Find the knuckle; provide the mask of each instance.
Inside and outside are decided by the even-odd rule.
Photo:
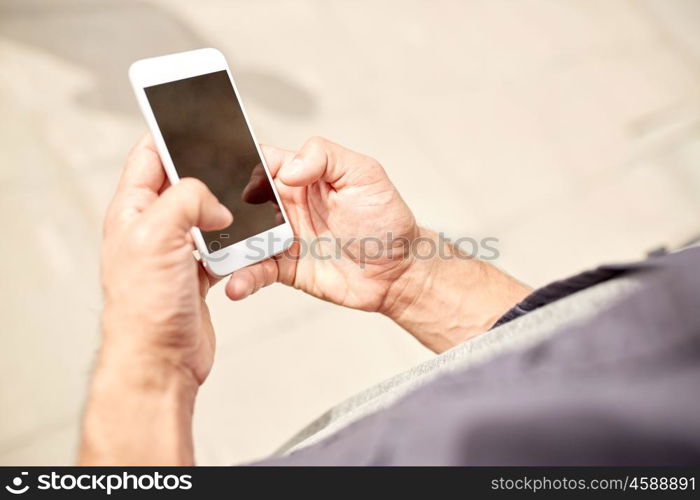
[[[131,229],[128,242],[129,248],[133,253],[140,253],[149,250],[154,244],[156,237],[152,228],[144,224],[136,224]]]
[[[145,147],[144,146],[145,135],[144,137],[130,147],[126,159],[127,165],[131,164],[140,158],[153,152]]]
[[[319,136],[312,136],[307,140],[306,145],[307,147],[312,148],[325,149],[331,142],[326,139]]]
[[[103,222],[102,229],[102,239],[104,240],[116,232],[116,228],[118,224],[117,217],[108,213]]]
[[[381,179],[386,177],[386,173],[384,168],[378,160],[370,156],[362,155],[362,159],[359,163],[361,170],[366,174],[371,176],[372,178]]]
[[[276,267],[277,265],[275,261],[271,260],[266,260],[263,264],[263,281],[266,286],[274,282],[276,278]]]
[[[366,160],[366,165],[370,168],[374,169],[375,170],[383,170],[382,166],[378,160],[370,156],[365,156]]]
[[[198,190],[204,189],[205,187],[204,183],[200,180],[196,178],[192,177],[185,177],[180,180],[178,184],[182,186],[183,189],[187,189]]]
[[[102,222],[102,226],[103,236],[108,234],[112,229],[115,224],[115,220],[114,209],[111,204],[107,209],[104,215]]]
[[[178,182],[179,190],[185,192],[187,196],[193,196],[199,198],[204,197],[209,194],[209,191],[205,184],[200,180],[196,178],[189,177],[183,178]]]
[[[138,153],[140,149],[140,142],[137,142],[130,147],[128,152],[127,155],[127,161],[129,161],[133,159]]]

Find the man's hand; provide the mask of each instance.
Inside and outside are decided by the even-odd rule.
[[[284,254],[235,272],[226,286],[227,295],[234,300],[239,300],[276,281],[291,285],[319,298],[341,305],[362,310],[379,312],[392,318],[428,347],[439,352],[488,329],[506,310],[527,294],[529,290],[491,266],[463,255],[450,245],[439,241],[433,233],[417,226],[414,216],[376,160],[320,138],[312,138],[296,153],[265,146],[263,151],[296,236],[300,241]],[[272,196],[263,192],[265,184],[254,175],[244,193],[246,198],[259,203]]]
[[[148,135],[131,152],[120,183],[105,220],[102,256],[102,279],[104,294],[103,328],[105,349],[116,347],[137,356],[149,356],[160,362],[166,362],[188,374],[200,385],[211,370],[214,350],[214,333],[204,299],[211,283],[207,274],[193,257],[194,247],[190,232],[194,225],[204,230],[222,229],[231,223],[232,215],[198,179],[186,178],[168,189],[162,165]]]
[[[369,238],[380,238],[384,243],[389,235],[402,242],[409,242],[416,238],[419,231],[412,213],[389,180],[381,166],[375,160],[320,138],[311,138],[296,155],[291,152],[265,146],[263,150],[273,175],[278,179],[277,187],[298,241],[282,258],[268,260],[235,272],[227,284],[226,291],[229,297],[235,300],[243,298],[262,287],[276,281],[291,285],[325,300],[348,307],[369,311],[381,311],[391,285],[411,265],[402,248],[396,248],[393,255],[367,259],[365,254],[376,252]],[[249,198],[256,198],[249,186],[264,185],[256,182],[254,175],[244,193]]]
[[[85,417],[81,458],[82,463],[146,464],[187,463],[192,461],[191,430],[191,412],[197,388],[205,380],[212,366],[215,342],[214,333],[204,299],[211,283],[207,275],[193,257],[192,226],[215,231],[231,224],[232,215],[199,180],[185,179],[169,188],[162,167],[149,135],[136,145],[129,156],[118,188],[105,219],[102,258],[102,280],[104,292],[104,308],[102,318],[103,339]]]

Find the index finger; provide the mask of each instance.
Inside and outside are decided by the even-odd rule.
[[[165,180],[165,173],[161,163],[151,133],[146,133],[134,146],[129,153],[117,190],[115,197],[122,191],[137,188],[143,188],[157,193]]]
[[[165,183],[166,177],[152,138],[150,134],[145,134],[132,149],[129,154],[119,182],[112,201],[108,209],[105,221],[105,232],[113,225],[128,220],[135,215],[139,214],[157,199],[159,191]]]
[[[266,161],[269,170],[272,177],[276,177],[278,172],[282,165],[286,163],[293,158],[295,152],[275,147],[265,144],[260,144],[261,149]]]

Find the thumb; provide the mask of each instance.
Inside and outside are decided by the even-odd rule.
[[[151,227],[184,233],[196,226],[205,231],[221,229],[231,224],[233,217],[231,213],[224,205],[220,204],[216,198],[202,181],[192,178],[183,178],[164,192],[149,208],[146,215]]]
[[[287,161],[280,169],[278,175],[282,182],[290,186],[306,186],[320,179],[328,183],[336,189],[351,185],[356,185],[368,180],[368,174],[378,174],[370,171],[377,162],[368,157],[347,149],[323,138],[313,137],[306,142],[295,156]]]

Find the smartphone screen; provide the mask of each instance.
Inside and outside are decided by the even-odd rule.
[[[220,231],[202,232],[207,248],[212,252],[283,224],[284,220],[238,100],[226,70],[147,87],[144,90],[179,177],[194,177],[203,181],[216,196],[234,215],[235,221],[227,228]]]

